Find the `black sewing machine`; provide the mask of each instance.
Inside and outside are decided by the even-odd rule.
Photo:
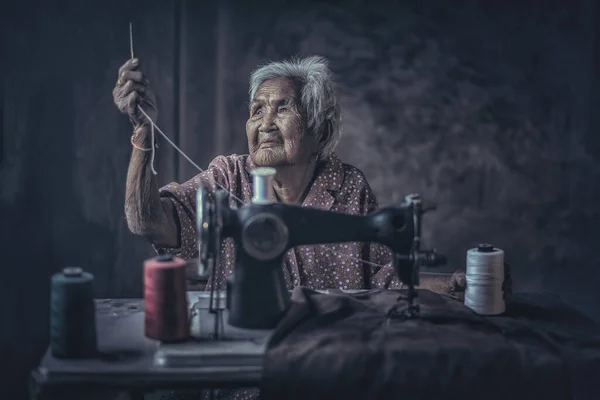
[[[383,208],[368,215],[352,215],[277,203],[272,194],[272,182],[275,172],[274,168],[259,168],[254,171],[254,195],[251,203],[238,208],[229,208],[229,194],[225,191],[217,191],[212,202],[204,186],[198,188],[198,222],[199,256],[201,265],[211,269],[214,277],[220,250],[221,239],[232,237],[236,246],[236,263],[234,273],[228,282],[227,293],[228,323],[232,326],[247,329],[273,329],[280,320],[290,303],[290,295],[285,284],[282,266],[284,253],[295,246],[344,242],[375,242],[389,247],[393,253],[393,265],[400,280],[408,287],[409,317],[418,315],[419,311],[415,288],[419,283],[419,268],[423,266],[436,266],[445,264],[446,260],[434,250],[421,250],[421,227],[423,214],[435,208],[423,206],[420,195],[409,195],[401,205]],[[211,296],[211,302],[219,301],[217,296]]]

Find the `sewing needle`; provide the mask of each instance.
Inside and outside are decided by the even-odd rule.
[[[129,25],[130,46],[131,59],[133,60],[134,58],[133,38],[133,33],[132,22],[130,22]]]

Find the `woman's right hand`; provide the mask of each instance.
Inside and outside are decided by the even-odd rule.
[[[149,125],[150,121],[141,112],[138,107],[139,104],[145,113],[156,123],[157,121],[157,109],[155,96],[151,89],[148,81],[140,70],[139,59],[131,59],[121,66],[119,73],[117,82],[113,90],[113,99],[115,104],[122,113],[129,116],[134,128],[144,125]]]

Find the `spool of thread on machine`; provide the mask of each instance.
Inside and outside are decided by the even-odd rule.
[[[505,312],[505,305],[503,289],[504,275],[504,252],[489,244],[480,244],[475,248],[467,251],[466,270],[466,287],[464,304],[480,315],[497,315]]]
[[[182,259],[168,255],[164,255],[144,261],[144,294],[145,316],[144,328],[146,337],[166,343],[186,340],[190,333],[190,325],[187,292],[186,262]]]
[[[269,167],[262,167],[252,170],[254,194],[252,199],[252,203],[257,204],[271,204],[276,202],[276,201],[272,187],[273,180],[276,173],[276,169]]]
[[[97,352],[96,312],[92,289],[94,278],[92,274],[85,272],[80,267],[67,267],[60,273],[54,275],[51,280],[50,340],[52,355],[58,358],[82,358],[93,357]]]

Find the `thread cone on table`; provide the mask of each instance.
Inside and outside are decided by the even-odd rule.
[[[97,352],[96,309],[93,297],[93,284],[94,278],[92,274],[85,272],[80,267],[67,267],[60,273],[53,275],[51,282],[50,339],[51,354],[58,358],[87,358],[95,356]]]
[[[186,340],[190,335],[189,318],[189,312],[187,296],[187,284],[186,261],[180,258],[169,256],[160,256],[144,261],[144,304],[145,308],[144,331],[146,337],[163,342],[177,342]]]
[[[465,273],[466,285],[464,304],[478,314],[483,315],[498,315],[504,313],[506,308],[503,288],[505,279],[504,252],[500,249],[488,244],[482,244],[475,248],[467,250],[466,275]]]

